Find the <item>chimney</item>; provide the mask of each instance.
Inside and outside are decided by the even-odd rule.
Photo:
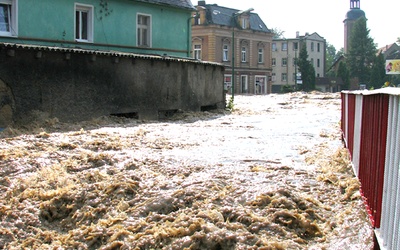
[[[206,1],[198,1],[198,6],[205,6],[206,5]]]
[[[299,38],[299,31],[296,31],[296,38]]]

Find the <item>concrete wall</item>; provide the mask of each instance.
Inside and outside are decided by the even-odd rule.
[[[110,114],[129,114],[140,119],[159,119],[164,115],[177,110],[192,111],[199,111],[203,108],[214,107],[221,108],[225,107],[225,97],[223,89],[223,65],[185,60],[127,54],[97,53],[90,51],[80,50],[50,49],[9,46],[0,47],[0,79],[2,83],[2,98],[5,102],[0,102],[0,111],[6,105],[12,108],[12,120],[18,122],[30,122],[25,119],[31,112],[36,110],[47,113],[52,117],[56,117],[61,121],[77,121]]]

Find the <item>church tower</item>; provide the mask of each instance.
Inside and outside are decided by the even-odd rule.
[[[354,24],[360,17],[366,18],[365,15],[364,10],[363,12],[360,8],[360,0],[350,0],[350,9],[347,13],[344,21],[344,54],[348,53],[350,38]]]

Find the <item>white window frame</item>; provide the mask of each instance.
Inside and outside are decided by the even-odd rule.
[[[267,80],[266,76],[261,75],[257,75],[256,74],[254,82],[255,80],[254,86],[255,84],[255,91],[254,89],[255,94],[266,94],[267,90]]]
[[[271,77],[271,81],[274,82],[276,81],[276,73],[272,73]]]
[[[194,55],[194,59],[199,60],[203,59],[202,58],[202,48],[201,44],[194,44],[193,47]]]
[[[271,64],[273,67],[276,66],[276,58],[272,58]]]
[[[246,18],[242,18],[242,29],[247,29],[247,19]]]
[[[225,62],[229,60],[229,46],[226,44],[224,44],[223,47],[223,53],[222,58],[224,59],[221,59]]]
[[[258,63],[264,63],[264,50],[263,48],[259,48],[258,51]]]
[[[299,46],[298,42],[293,42],[293,51],[297,51],[298,50],[298,46]]]
[[[288,47],[288,43],[286,42],[282,42],[282,51],[287,51]]]
[[[282,73],[281,76],[281,81],[283,82],[287,82],[287,73]]]
[[[152,46],[152,16],[148,14],[141,13],[137,13],[136,18],[136,28],[137,26],[136,34],[136,46],[141,47],[146,47],[151,48]],[[144,17],[148,18],[148,24],[139,24],[139,18],[142,18],[140,17]],[[144,31],[142,30],[146,30],[146,39],[147,43],[144,43],[141,34]]]
[[[276,43],[272,43],[272,51],[277,51],[277,44]]]
[[[288,58],[282,58],[282,67],[287,67],[288,63]]]
[[[247,48],[244,46],[242,46],[241,49],[241,62],[247,62]]]
[[[75,3],[75,9],[74,13],[75,19],[74,17],[75,27],[75,40],[78,42],[93,42],[94,22],[94,7],[91,5],[82,4],[78,3]],[[86,26],[87,32],[87,38],[82,38],[82,26],[78,24],[77,24],[76,20],[77,18],[77,12],[86,12],[88,16],[87,17],[87,22]],[[79,15],[80,22],[78,23],[82,24],[82,15]],[[77,29],[79,28],[79,37],[77,37]],[[79,27],[77,27],[77,25],[79,25]]]
[[[9,6],[9,11],[7,19],[8,19],[8,31],[0,31],[0,36],[17,36],[18,34],[18,0],[0,0],[0,4],[7,5]],[[3,24],[6,25],[6,23]]]

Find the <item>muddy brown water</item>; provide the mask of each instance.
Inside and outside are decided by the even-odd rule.
[[[373,249],[373,233],[359,190],[359,183],[352,171],[347,150],[343,148],[340,130],[340,95],[316,93],[259,96],[236,96],[233,112],[220,110],[207,112],[177,114],[169,120],[148,122],[119,118],[104,117],[84,123],[69,124],[61,123],[56,119],[47,119],[33,123],[31,127],[19,128],[8,128],[1,132],[0,159],[0,249],[239,249]]]

